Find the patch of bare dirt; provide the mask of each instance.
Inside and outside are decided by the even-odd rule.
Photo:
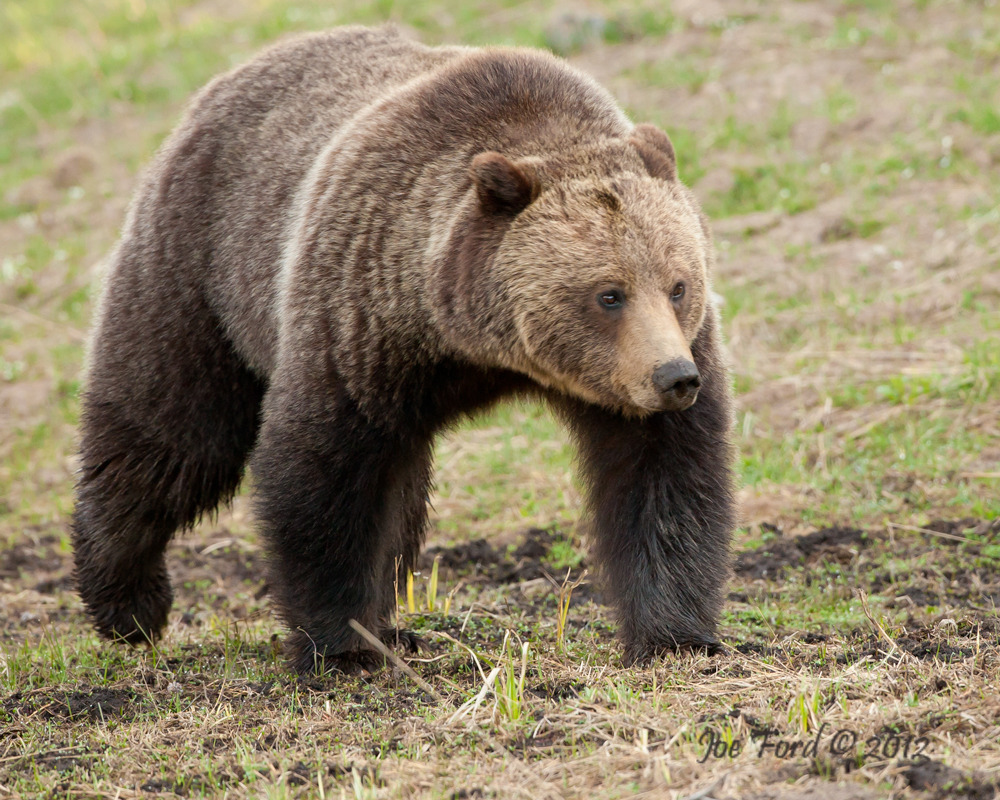
[[[0,549],[0,580],[38,577],[41,574],[63,570],[66,564],[65,556],[56,550],[60,539],[53,534],[45,534],[34,540],[21,541],[10,546]]]
[[[438,546],[429,548],[421,555],[418,565],[422,571],[430,570],[435,560],[439,558],[439,565],[454,575],[460,575],[473,582],[500,584],[538,580],[553,576],[558,573],[560,582],[566,577],[566,569],[558,570],[548,560],[553,545],[558,541],[565,541],[564,535],[554,528],[530,528],[519,536],[519,543],[509,548],[496,548],[486,539],[477,539],[470,542],[451,546]],[[587,567],[584,559],[572,570],[578,575]]]
[[[241,539],[222,536],[207,544],[189,545],[182,540],[176,544],[167,555],[174,583],[190,583],[207,580],[225,586],[251,585],[263,594],[266,569],[265,556],[257,546]]]
[[[882,797],[879,793],[871,789],[855,784],[840,784],[825,782],[821,784],[813,784],[794,786],[774,786],[760,792],[745,796],[741,800],[877,800]]]
[[[930,797],[935,800],[993,800],[1000,795],[1000,783],[976,772],[964,772],[937,761],[931,760],[924,763],[907,767],[902,774],[907,786],[916,790],[930,793]]]
[[[753,579],[776,579],[787,566],[800,566],[820,560],[848,563],[857,556],[858,552],[867,545],[867,534],[862,530],[853,528],[831,527],[793,538],[776,538],[752,551],[738,554],[733,570],[738,576]],[[778,532],[772,528],[772,534]]]
[[[102,722],[113,717],[133,717],[141,706],[141,701],[132,689],[101,688],[82,684],[74,691],[65,693],[38,691],[16,692],[5,698],[0,706],[5,714],[14,717],[26,715],[31,716],[39,715],[44,719]]]
[[[976,635],[954,636],[949,637],[948,632],[941,629],[921,628],[894,639],[892,644],[870,633],[855,631],[853,636],[861,640],[839,653],[836,660],[841,664],[851,664],[866,658],[884,658],[900,651],[923,661],[937,661],[948,663],[972,658],[976,653]]]

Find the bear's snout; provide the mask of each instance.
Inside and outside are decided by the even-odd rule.
[[[654,370],[652,380],[654,386],[660,394],[665,410],[680,410],[690,407],[694,402],[701,384],[700,374],[696,366],[692,361],[681,358],[677,358],[659,366]]]

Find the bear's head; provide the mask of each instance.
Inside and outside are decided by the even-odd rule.
[[[481,319],[489,318],[497,343],[495,355],[499,365],[527,374],[541,384],[634,417],[686,408],[695,403],[701,379],[690,348],[705,319],[709,295],[708,277],[712,256],[712,243],[695,199],[677,179],[673,149],[666,135],[650,125],[639,125],[629,138],[608,141],[593,149],[557,158],[512,160],[494,151],[476,155],[470,168],[479,213],[492,230],[503,229],[481,269],[479,292],[494,307],[481,309]]]

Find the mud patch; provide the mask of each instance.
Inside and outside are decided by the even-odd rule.
[[[235,540],[222,540],[210,543],[201,549],[187,546],[175,546],[168,553],[168,563],[176,583],[208,579],[227,585],[250,584],[262,587],[265,576],[264,554],[257,548]]]
[[[902,590],[896,599],[906,597],[916,605],[926,607],[935,607],[941,604],[941,599],[938,594],[916,587],[909,587]]]
[[[181,610],[181,624],[188,626],[205,623],[204,615],[190,611],[206,604],[219,617],[244,619],[261,611],[259,602],[267,593],[265,555],[258,547],[238,539],[226,537],[196,546],[187,542],[176,542],[167,553],[167,561],[175,594],[174,610]]]
[[[418,565],[421,570],[430,569],[435,559],[439,559],[439,565],[443,568],[456,571],[480,571],[494,566],[502,559],[499,553],[486,539],[476,539],[469,542],[449,547],[431,547],[424,551],[419,560]]]
[[[53,751],[35,756],[33,765],[39,769],[44,769],[59,772],[69,772],[78,769],[89,768],[95,761],[94,755],[83,751],[75,752],[73,748]]]
[[[975,655],[975,650],[972,646],[968,647],[957,647],[945,642],[923,641],[915,637],[906,637],[896,640],[897,645],[911,655],[922,660],[935,660],[947,662],[952,662],[969,658]]]

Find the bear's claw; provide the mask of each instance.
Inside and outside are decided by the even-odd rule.
[[[689,650],[711,656],[720,655],[726,651],[727,647],[719,641],[712,639],[699,639],[674,642],[669,644],[664,643],[626,646],[622,659],[624,664],[628,666],[646,666],[656,658],[671,653],[676,653],[683,650]]]
[[[427,641],[414,632],[409,630],[404,629],[386,628],[381,631],[380,639],[388,647],[410,654],[418,654],[421,650],[425,651],[430,650]]]
[[[288,637],[285,647],[291,667],[300,674],[322,674],[341,673],[347,675],[361,675],[373,673],[385,667],[387,660],[384,655],[371,648],[364,647],[344,652],[334,653],[318,650],[313,640],[303,632],[298,631]],[[427,642],[413,631],[391,628],[382,628],[378,637],[388,648],[411,654],[428,649]]]

